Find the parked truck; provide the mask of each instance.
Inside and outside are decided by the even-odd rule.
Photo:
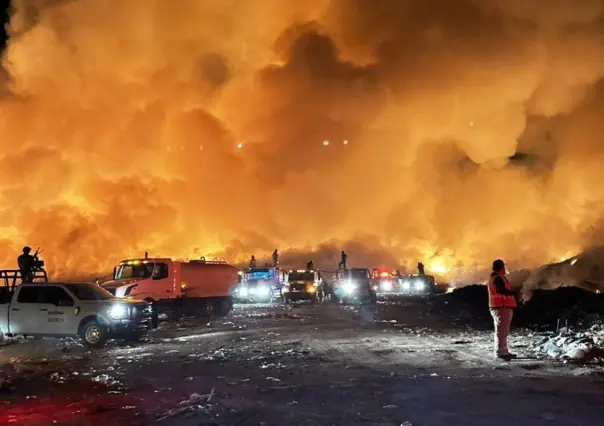
[[[288,281],[282,290],[284,300],[286,304],[297,301],[304,300],[309,300],[313,303],[323,300],[322,283],[322,278],[320,272],[313,270],[290,270],[288,276]]]
[[[345,303],[352,302],[368,302],[372,304],[377,303],[377,295],[371,272],[368,268],[351,268],[349,269],[339,269],[331,283],[332,293],[332,301]]]
[[[242,280],[237,286],[234,292],[234,297],[237,302],[244,302],[265,303],[277,300],[282,298],[282,290],[288,281],[288,275],[286,271],[277,266],[267,266],[251,268],[243,272]]]
[[[103,289],[91,283],[34,282],[17,285],[5,285],[0,288],[0,343],[7,337],[22,335],[30,336],[65,337],[80,337],[85,345],[91,348],[103,347],[109,339],[138,340],[152,327],[152,309],[149,303],[128,298],[117,299]]]
[[[238,274],[237,269],[222,259],[216,260],[206,260],[203,256],[200,260],[179,261],[168,258],[146,258],[140,259],[123,260],[114,268],[113,279],[100,285],[117,297],[132,297],[153,303],[154,321],[156,325],[158,313],[225,316],[233,309],[232,292],[238,281]]]

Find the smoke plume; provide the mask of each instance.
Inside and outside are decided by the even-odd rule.
[[[245,262],[250,254],[267,258],[275,247],[293,263],[309,260],[336,267],[339,250],[346,249],[354,266],[412,267],[422,259],[428,271],[455,281],[503,257],[513,268],[531,267],[570,256],[587,246],[604,243],[594,226],[604,220],[603,143],[604,4],[602,0],[373,0],[311,0],[306,2],[211,0],[14,0],[3,63],[7,76],[0,106],[0,262],[10,268],[23,245],[44,246],[48,268],[58,277],[105,272],[119,259],[149,254],[184,258],[212,254],[226,256],[230,262]]]

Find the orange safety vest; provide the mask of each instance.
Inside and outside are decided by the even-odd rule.
[[[516,301],[513,295],[505,295],[498,293],[494,281],[496,277],[500,277],[503,279],[506,289],[511,291],[512,289],[511,285],[505,276],[501,274],[498,274],[491,277],[488,284],[489,304],[489,308],[516,308]]]

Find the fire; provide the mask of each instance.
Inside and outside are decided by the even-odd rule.
[[[342,248],[356,267],[383,263],[414,268],[419,260],[426,263],[426,272],[450,277],[460,269],[488,268],[493,259],[502,258],[519,268],[537,266],[572,249],[604,242],[599,222],[604,215],[604,186],[600,185],[604,149],[598,139],[603,130],[600,92],[593,89],[604,76],[604,36],[592,25],[603,17],[597,1],[576,9],[563,0],[539,14],[517,2],[497,1],[485,9],[465,0],[428,9],[420,0],[381,2],[314,0],[304,2],[179,0],[177,6],[162,0],[82,0],[75,2],[13,0],[8,44],[3,56],[5,94],[0,101],[0,264],[9,269],[24,245],[45,247],[45,261],[54,276],[94,275],[108,271],[120,259],[150,255],[183,258],[220,255],[231,261],[246,262],[251,254],[268,257],[277,246],[284,260],[301,263],[312,259],[318,267],[335,268]]]
[[[429,270],[438,275],[445,275],[451,270],[442,264],[437,262],[430,263]]]

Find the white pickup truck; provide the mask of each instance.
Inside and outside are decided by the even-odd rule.
[[[88,283],[31,283],[18,285],[12,289],[8,287],[0,287],[0,343],[7,336],[21,335],[58,337],[79,336],[85,345],[92,348],[103,347],[110,338],[137,340],[152,327],[151,314],[151,305],[147,302],[122,298],[118,299],[99,286]]]

